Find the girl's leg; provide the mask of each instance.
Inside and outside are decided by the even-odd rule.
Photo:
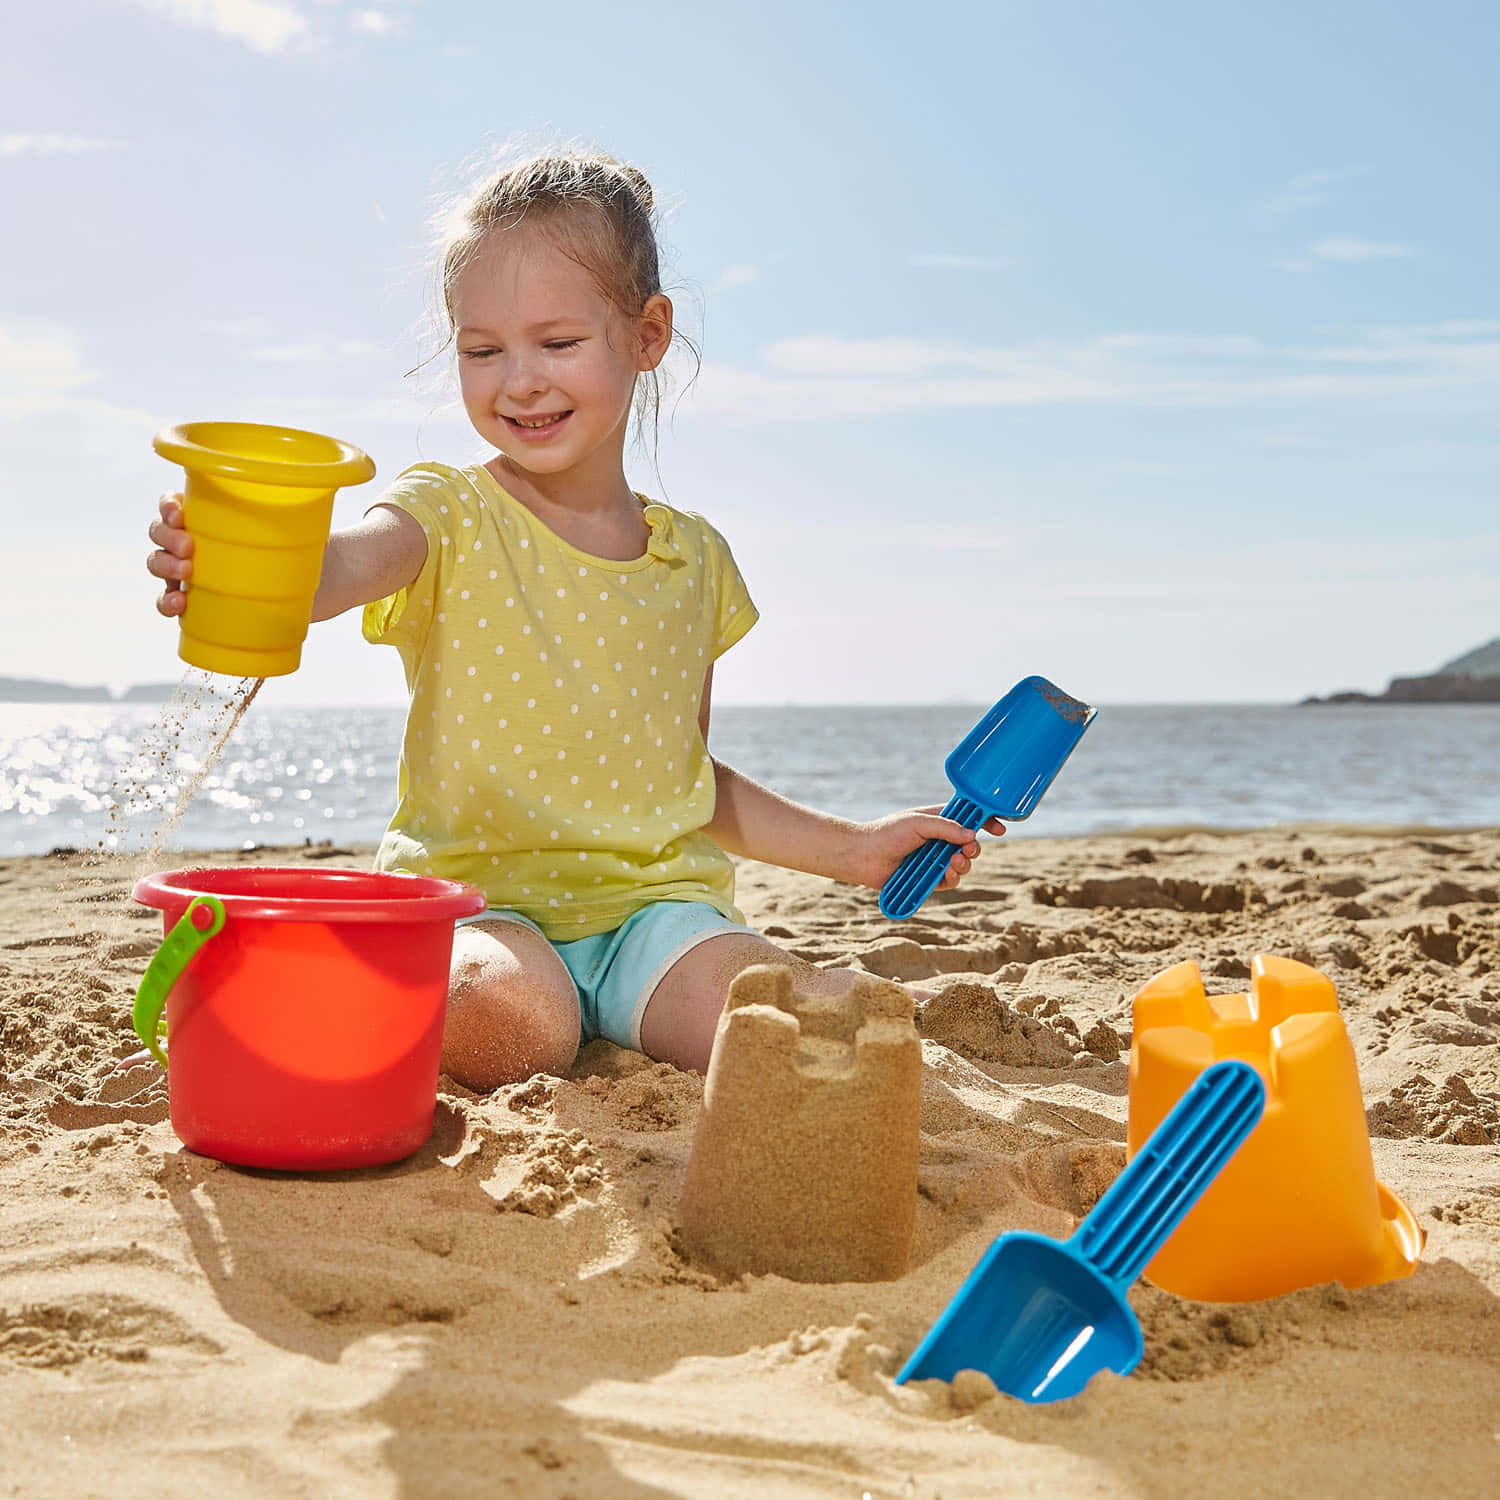
[[[656,987],[642,1017],[640,1031],[643,1050],[654,1059],[706,1073],[718,1021],[733,979],[751,965],[769,964],[791,969],[794,985],[800,990],[831,995],[845,992],[857,977],[853,970],[840,969],[825,970],[781,950],[769,940],[754,934],[732,932],[699,942],[668,970]]]
[[[542,1072],[559,1074],[572,1064],[580,1042],[579,998],[570,975],[551,945],[536,931],[515,921],[481,921],[460,926],[455,933],[442,1051],[442,1069],[463,1086],[483,1093]]]

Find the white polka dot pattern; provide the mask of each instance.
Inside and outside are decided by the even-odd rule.
[[[406,510],[423,526],[430,545],[422,573],[409,588],[365,608],[364,635],[400,651],[412,700],[399,774],[399,804],[376,864],[469,881],[484,889],[492,905],[519,909],[558,941],[610,930],[652,899],[704,900],[735,919],[732,865],[702,829],[712,816],[715,778],[697,723],[706,665],[739,639],[758,617],[727,544],[702,517],[646,501],[647,552],[632,561],[597,559],[560,539],[481,470],[423,463],[405,472],[380,501]],[[448,755],[441,765],[427,748],[435,736]]]

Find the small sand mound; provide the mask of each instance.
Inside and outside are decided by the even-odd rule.
[[[1024,1015],[1001,999],[990,984],[964,981],[946,986],[922,1007],[917,1018],[920,1033],[969,1059],[1013,1067],[1069,1067],[1075,1052],[1063,1032],[1032,1016]]]
[[[620,1126],[627,1130],[643,1132],[659,1132],[673,1130],[684,1119],[684,1107],[678,1096],[681,1091],[674,1079],[661,1079],[637,1075],[621,1082],[613,1091]]]
[[[1453,1145],[1488,1145],[1500,1142],[1500,1095],[1475,1092],[1461,1075],[1449,1074],[1440,1085],[1419,1074],[1397,1087],[1368,1110],[1367,1117],[1372,1135],[1393,1138],[1423,1138]]]
[[[1124,1045],[1119,1035],[1107,1022],[1100,1020],[1083,1034],[1082,1041],[1085,1050],[1105,1062],[1113,1062],[1118,1059]]]
[[[1021,1158],[1017,1164],[1023,1191],[1035,1202],[1063,1209],[1078,1220],[1089,1214],[1126,1165],[1124,1146],[1112,1142],[1074,1141],[1035,1149]]]
[[[1405,929],[1404,934],[1407,941],[1425,957],[1445,966],[1458,966],[1481,946],[1477,936],[1468,934],[1456,913],[1450,913],[1447,924],[1420,924]]]
[[[1037,884],[1032,891],[1033,900],[1042,905],[1088,908],[1157,908],[1206,913],[1219,913],[1244,910],[1246,900],[1245,891],[1239,884],[1139,875],[1091,879],[1069,884]]]
[[[1297,1338],[1302,1304],[1309,1296],[1321,1302],[1322,1289],[1265,1302],[1227,1305],[1184,1301],[1147,1284],[1133,1291],[1131,1300],[1144,1331],[1146,1351],[1137,1373],[1144,1378],[1176,1382],[1197,1380],[1216,1375],[1247,1359],[1258,1364],[1274,1360],[1287,1344]]]
[[[1416,904],[1420,907],[1447,907],[1469,903],[1494,904],[1500,899],[1500,894],[1492,887],[1470,889],[1450,880],[1439,880],[1426,887],[1418,894]]]
[[[550,1219],[602,1185],[604,1176],[596,1149],[579,1131],[545,1131],[530,1144],[519,1168],[501,1169],[483,1185],[501,1212],[517,1212]]]

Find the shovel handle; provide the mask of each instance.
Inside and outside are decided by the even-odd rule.
[[[1257,1070],[1243,1061],[1227,1061],[1211,1065],[1198,1076],[1079,1227],[1070,1242],[1099,1273],[1124,1287],[1132,1284],[1257,1125],[1265,1108],[1265,1088]]]
[[[908,918],[919,908],[940,882],[951,860],[955,845],[948,840],[932,839],[907,855],[881,888],[879,904],[883,914],[894,919]],[[941,816],[955,821],[972,830],[978,829],[988,815],[983,805],[956,794],[942,809]]]

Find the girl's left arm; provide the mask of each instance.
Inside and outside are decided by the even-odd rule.
[[[801,806],[759,784],[715,758],[716,802],[714,817],[704,829],[726,852],[854,884],[880,888],[906,855],[931,838],[945,839],[954,845],[953,856],[940,888],[952,888],[968,870],[980,851],[974,832],[938,815],[937,808],[908,810],[869,822],[855,822]],[[707,743],[712,675],[710,668],[701,703],[699,724]],[[991,818],[984,830],[1003,835],[1005,827]]]

